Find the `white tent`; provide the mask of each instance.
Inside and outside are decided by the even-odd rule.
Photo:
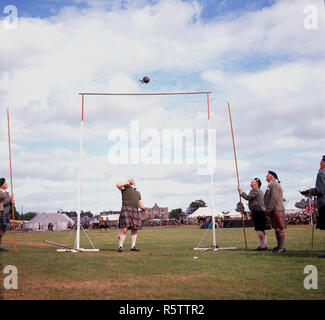
[[[224,214],[224,217],[239,218],[242,216],[241,213],[242,212],[238,212],[234,210],[232,210],[229,212]]]
[[[68,223],[71,222],[72,226],[75,222],[66,215],[67,214],[55,213],[39,213],[31,220],[29,221],[24,225],[28,228],[37,231],[47,231],[48,229],[48,224],[51,223],[53,224],[53,231],[67,230]]]
[[[289,200],[285,200],[287,201],[284,201],[285,213],[288,214],[292,213],[296,213],[300,211],[301,210],[296,207],[295,207],[293,203],[292,204]]]
[[[111,214],[107,215],[103,215],[102,217],[104,220],[108,219],[106,220],[113,221],[118,221],[119,219],[120,214]]]
[[[208,217],[206,216],[211,216],[211,208],[207,207],[199,207],[198,209],[188,216],[188,218],[197,218],[199,216],[204,217],[202,216]],[[222,211],[215,208],[214,209],[214,214],[217,218],[217,216],[222,216]]]

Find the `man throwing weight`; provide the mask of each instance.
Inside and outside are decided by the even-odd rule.
[[[140,212],[138,211],[139,207],[144,213],[145,209],[142,202],[140,193],[136,190],[135,185],[134,179],[130,179],[126,182],[121,182],[116,184],[116,187],[121,191],[122,197],[122,206],[118,225],[120,229],[122,229],[120,234],[118,238],[118,252],[123,252],[123,244],[125,240],[128,229],[132,230],[131,231],[131,251],[140,251],[135,247],[137,236],[137,230],[141,230],[142,226]]]

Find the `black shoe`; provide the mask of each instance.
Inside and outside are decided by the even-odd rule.
[[[319,258],[325,258],[325,255],[321,255],[319,256],[317,257]]]
[[[0,248],[0,252],[8,252],[8,250],[3,248]]]
[[[275,252],[280,248],[276,247],[272,249],[272,252]]]
[[[119,247],[117,251],[118,252],[123,252],[123,251],[122,247]]]
[[[286,249],[284,248],[277,248],[272,251],[274,253],[281,253],[286,252]]]
[[[130,249],[132,250],[130,251],[141,251],[135,247],[134,247]]]
[[[253,251],[266,251],[269,249],[267,247],[263,248],[261,248],[260,246]]]

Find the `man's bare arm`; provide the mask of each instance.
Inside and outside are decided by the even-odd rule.
[[[120,182],[116,184],[116,187],[120,190],[124,190],[125,188],[125,186],[129,185],[129,182]]]
[[[146,210],[143,204],[142,200],[139,200],[139,206],[141,209],[141,210],[145,211]]]

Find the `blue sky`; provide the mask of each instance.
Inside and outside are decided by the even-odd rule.
[[[202,0],[198,2],[204,6],[201,18],[207,20],[216,18],[217,16],[232,15],[253,10],[258,10],[270,6],[275,3],[275,0],[258,0],[254,1],[248,0]],[[86,1],[60,0],[42,0],[37,2],[37,4],[32,0],[13,0],[11,1],[5,1],[5,5],[9,4],[17,6],[19,10],[19,15],[24,16],[45,18],[56,14],[57,11],[67,6],[75,6],[81,9],[89,7]],[[120,1],[122,9],[128,6],[128,1]],[[118,1],[111,0],[107,0],[106,3],[113,3]],[[147,1],[147,3],[153,4],[157,1]]]
[[[18,29],[12,30],[0,29],[0,35],[3,44],[0,49],[0,106],[2,115],[5,107],[10,105],[12,120],[13,158],[16,203],[26,210],[51,212],[58,209],[75,210],[78,201],[79,135],[81,97],[77,94],[82,91],[139,92],[211,91],[212,126],[217,132],[217,171],[215,177],[216,206],[227,212],[234,207],[238,198],[226,102],[231,102],[242,186],[248,190],[250,179],[260,176],[265,190],[264,176],[267,169],[277,172],[283,184],[285,197],[292,202],[300,200],[297,190],[313,185],[325,141],[321,133],[325,117],[323,105],[325,79],[322,71],[325,67],[325,58],[323,0],[242,1],[182,0],[128,1],[75,0],[67,1],[52,1],[9,1],[2,3],[18,6]],[[156,202],[171,209],[179,207],[185,209],[191,201],[201,197],[209,203],[209,178],[197,174],[198,165],[190,166],[137,165],[113,166],[107,162],[108,135],[115,127],[129,131],[131,121],[139,121],[142,129],[154,128],[161,134],[164,129],[207,129],[206,102],[204,97],[130,98],[86,97],[85,128],[84,209],[98,212],[109,209],[119,210],[120,196],[114,186],[117,181],[133,177],[138,181],[147,206],[153,206]],[[318,24],[316,29],[309,30],[304,27],[305,8],[313,4],[318,11]],[[2,117],[0,127],[0,151],[7,155],[6,119]],[[8,165],[6,157],[0,164],[0,176],[8,177]],[[137,81],[145,75],[150,76],[151,82],[146,86]]]

